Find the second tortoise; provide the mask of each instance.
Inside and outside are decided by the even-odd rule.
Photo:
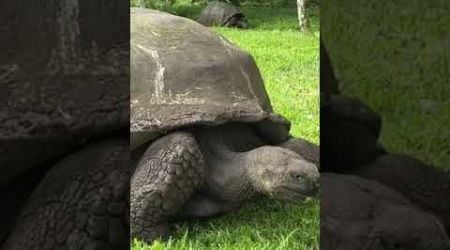
[[[248,28],[248,22],[245,16],[242,12],[238,7],[231,4],[216,1],[208,2],[208,5],[202,11],[199,15],[197,19],[198,22],[206,26],[214,26],[235,27],[244,29]]]

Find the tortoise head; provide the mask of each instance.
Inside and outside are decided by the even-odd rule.
[[[248,27],[248,22],[244,15],[242,14],[235,14],[237,15],[233,15],[230,19],[225,22],[225,26],[228,27],[235,27],[243,29],[247,29]]]
[[[315,164],[307,161],[298,154],[290,150],[279,147],[269,146],[265,146],[254,150],[251,154],[251,162],[248,174],[256,190],[261,193],[277,199],[298,202],[302,201],[307,197],[315,196],[318,194],[319,180],[319,171]]]

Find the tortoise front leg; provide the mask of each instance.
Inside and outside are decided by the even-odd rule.
[[[160,237],[168,236],[170,232],[167,226],[167,220],[175,216],[184,204],[193,194],[203,181],[204,173],[204,161],[200,150],[194,137],[190,134],[183,132],[176,132],[165,136],[153,142],[140,159],[131,180],[130,199],[130,217],[131,237],[148,243]]]
[[[25,203],[20,214],[16,220],[13,228],[2,249],[8,250],[37,249],[49,250],[54,249],[124,249],[129,245],[128,234],[127,212],[128,202],[127,195],[129,191],[129,151],[128,138],[117,138],[91,144],[59,161],[46,174],[31,194]]]
[[[298,138],[290,137],[289,139],[283,142],[276,145],[277,146],[285,148],[295,152],[301,156],[306,160],[314,164],[318,167],[320,166],[320,150],[319,146],[312,143],[306,140]]]

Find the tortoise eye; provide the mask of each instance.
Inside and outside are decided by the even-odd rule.
[[[292,173],[291,176],[294,180],[298,180],[299,181],[303,180],[303,178],[304,178],[302,174],[298,173]]]

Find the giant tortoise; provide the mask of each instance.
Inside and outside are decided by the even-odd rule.
[[[205,218],[218,215],[237,209],[241,203],[259,195],[265,195],[278,199],[298,202],[309,196],[315,196],[318,189],[318,147],[302,139],[293,138],[289,133],[290,123],[280,115],[274,113],[260,74],[253,58],[221,36],[192,20],[152,10],[132,8],[131,13],[131,111],[130,123],[132,155],[136,167],[131,178],[130,203],[130,221],[131,237],[147,242],[169,234],[168,222],[173,219],[188,218]]]
[[[5,48],[0,65],[0,78],[2,90],[0,94],[0,190],[1,202],[0,239],[1,249],[82,249],[105,248],[122,249],[128,246],[128,211],[129,169],[128,165],[129,145],[128,141],[129,111],[129,62],[128,34],[116,31],[128,29],[128,10],[120,12],[122,5],[102,0],[88,3],[80,0],[30,2],[30,8],[23,8],[23,1],[5,1],[1,3],[0,16],[1,30],[9,30],[13,32],[2,32],[1,43]]]
[[[248,27],[248,22],[245,16],[239,8],[231,4],[226,3],[217,1],[211,1],[202,11],[199,15],[197,19],[198,22],[206,26],[220,26],[231,27],[244,28],[244,29]]]

